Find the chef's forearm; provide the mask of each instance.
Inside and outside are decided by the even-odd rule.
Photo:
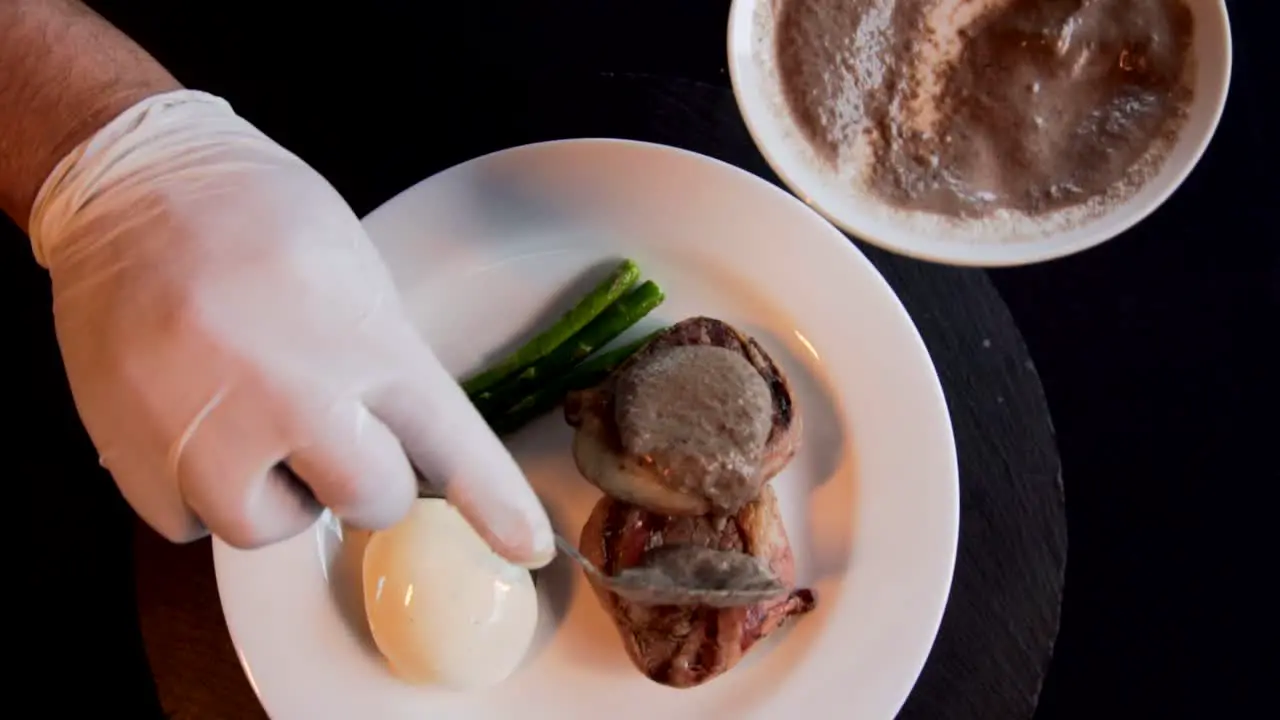
[[[77,0],[0,0],[0,209],[25,230],[32,205],[43,181],[62,157],[118,113],[147,96],[181,87],[178,83],[150,54]]]

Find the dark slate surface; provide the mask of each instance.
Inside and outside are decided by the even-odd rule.
[[[1062,453],[1071,537],[1061,629],[1036,716],[1039,720],[1088,717],[1230,717],[1256,714],[1272,683],[1265,651],[1275,639],[1263,569],[1274,565],[1275,436],[1280,314],[1280,225],[1275,218],[1277,106],[1273,103],[1275,3],[1230,1],[1236,47],[1233,91],[1219,135],[1197,171],[1161,210],[1121,238],[1078,256],[1040,266],[990,272],[1028,343],[1030,356],[983,272],[942,268],[866,250],[903,298],[938,364],[953,414],[964,476],[961,549],[951,603],[935,650],[903,714],[908,717],[1003,718],[1030,715],[1053,641],[1064,543],[1054,440]],[[764,173],[733,115],[722,51],[727,1],[564,2],[443,5],[370,2],[346,5],[219,3],[105,0],[92,3],[148,47],[190,85],[222,94],[264,129],[318,166],[362,213],[429,173],[490,150],[534,139],[590,134],[645,138],[696,149]],[[151,718],[163,707],[175,718],[250,718],[257,711],[221,626],[206,544],[173,548],[136,529],[132,517],[96,464],[65,387],[50,324],[47,281],[12,228],[0,227],[6,305],[14,426],[5,447],[17,461],[12,584],[16,606],[10,637],[13,693],[57,711],[85,708]],[[1053,438],[1034,368],[1038,368],[1058,431]]]

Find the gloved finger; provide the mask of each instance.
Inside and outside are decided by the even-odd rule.
[[[194,418],[178,451],[176,469],[180,491],[186,503],[212,533],[233,546],[244,548],[261,547],[292,536],[308,528],[323,509],[308,489],[282,463],[290,444],[275,418],[259,411],[254,398],[260,390],[249,386],[233,386],[218,395],[212,409]]]
[[[189,505],[212,533],[230,545],[244,549],[266,546],[293,536],[310,527],[324,510],[308,489],[284,466],[272,466],[257,477],[237,482],[223,482],[220,490],[217,478],[202,478],[199,483],[187,483],[186,497]]]
[[[525,567],[536,568],[546,565],[555,555],[550,523],[545,510],[513,458],[487,425],[460,387],[426,348],[413,364],[415,375],[382,389],[368,398],[370,408],[398,437],[413,464],[436,487],[443,489],[447,498],[499,555]]]
[[[99,460],[112,476],[125,499],[151,528],[171,542],[184,543],[202,538],[209,534],[208,530],[187,505],[163,466],[164,452],[109,451]]]
[[[334,408],[320,417],[311,419],[306,434],[309,440],[307,446],[293,450],[286,463],[306,484],[320,502],[345,521],[364,529],[379,529],[394,524],[406,514],[416,496],[416,482],[411,466],[400,443],[387,427],[357,401]]]

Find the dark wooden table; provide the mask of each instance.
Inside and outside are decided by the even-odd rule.
[[[1200,717],[1245,708],[1256,666],[1240,659],[1223,628],[1249,629],[1249,567],[1266,547],[1250,514],[1265,512],[1266,481],[1278,478],[1260,450],[1278,426],[1266,421],[1280,305],[1280,231],[1266,200],[1275,195],[1276,153],[1265,132],[1262,56],[1266,50],[1260,4],[1236,3],[1237,80],[1221,133],[1201,167],[1164,209],[1121,239],[1076,257],[1032,268],[987,273],[938,267],[864,249],[898,291],[930,348],[948,394],[962,465],[962,535],[953,593],[937,644],[902,716],[928,718],[1027,718],[1034,710],[1056,633],[1066,538],[1054,427],[1065,467],[1071,538],[1062,631],[1036,717]],[[713,155],[768,176],[736,119],[723,70],[724,2],[486,4],[449,15],[376,3],[269,18],[249,3],[171,4],[135,1],[93,3],[167,63],[188,84],[222,94],[260,126],[317,166],[362,213],[429,173],[489,150],[548,137],[611,135],[661,141]],[[207,543],[173,548],[138,527],[101,470],[74,414],[52,338],[46,279],[7,230],[4,269],[13,300],[23,413],[15,447],[31,552],[20,552],[19,622],[12,641],[25,658],[17,686],[54,710],[87,707],[140,717],[247,718],[260,716],[220,620]],[[65,691],[50,678],[74,679]]]

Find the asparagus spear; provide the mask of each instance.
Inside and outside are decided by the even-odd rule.
[[[524,397],[507,409],[490,417],[490,425],[498,434],[505,435],[516,431],[532,420],[548,412],[561,402],[569,392],[594,386],[606,379],[608,375],[661,331],[659,330],[612,350],[602,352],[587,360],[572,370]]]
[[[663,332],[664,328],[650,332],[642,337],[613,349],[598,353],[577,366],[566,377],[568,391],[583,389],[597,385],[626,360],[655,337]]]
[[[464,390],[472,396],[495,386],[513,374],[541,359],[582,329],[634,285],[640,276],[638,266],[629,259],[623,261],[611,274],[550,327],[492,366],[462,383]]]
[[[663,291],[652,281],[646,281],[608,307],[581,330],[544,357],[493,388],[472,396],[473,402],[482,413],[486,415],[510,406],[533,392],[536,387],[565,373],[600,348],[608,344],[650,312],[664,300]]]

